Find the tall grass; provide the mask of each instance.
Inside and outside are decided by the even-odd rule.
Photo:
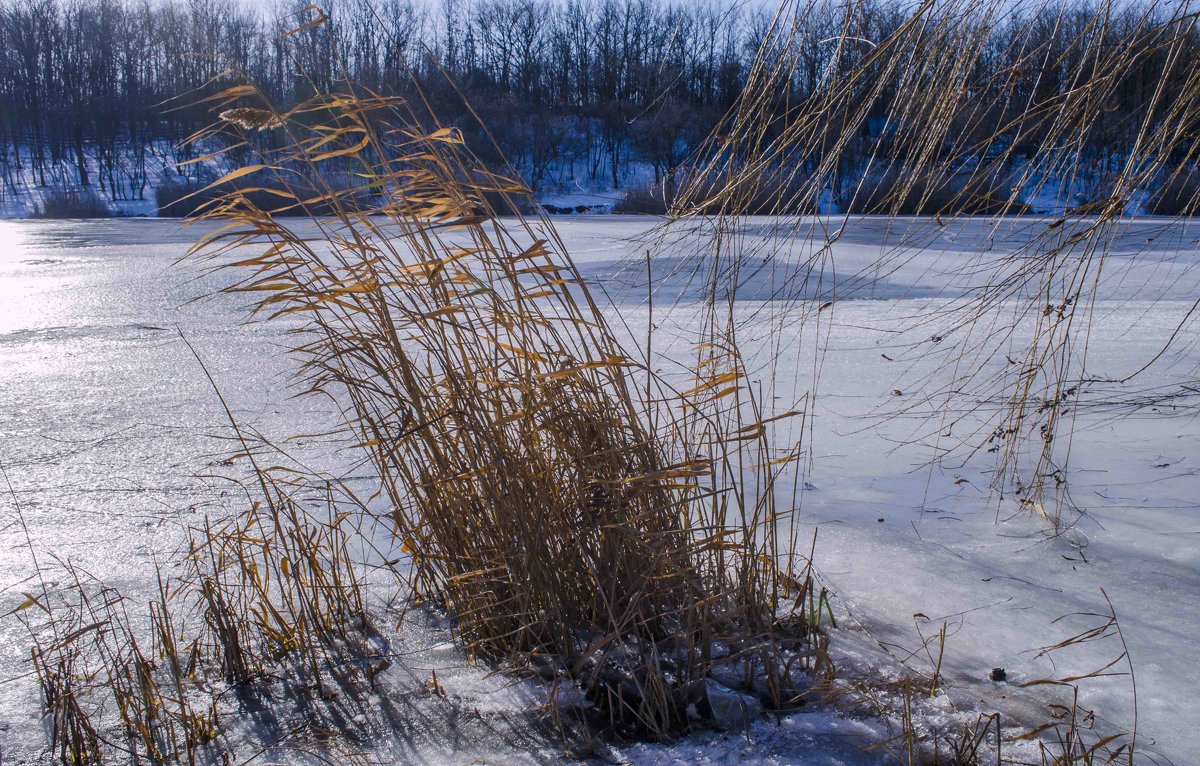
[[[16,610],[31,632],[33,666],[42,691],[52,756],[65,766],[81,766],[120,758],[132,763],[186,764],[226,762],[241,744],[230,740],[226,718],[253,710],[266,751],[300,750],[341,756],[350,764],[359,760],[334,740],[318,746],[307,738],[319,720],[310,716],[293,726],[287,704],[269,703],[280,687],[303,712],[308,698],[357,700],[387,662],[369,642],[376,633],[365,606],[361,571],[348,554],[349,516],[318,495],[280,481],[265,470],[245,490],[247,509],[228,520],[195,528],[181,566],[158,570],[146,603],[141,604],[67,561],[43,572],[53,583]],[[348,740],[359,733],[345,721],[340,734]]]
[[[779,186],[778,175],[791,169],[798,182],[792,193],[801,201],[841,191],[843,211],[934,214],[939,229],[961,214],[984,214],[994,232],[1004,232],[1007,217],[1026,211],[1024,196],[1071,188],[1094,169],[1080,148],[1132,76],[1150,62],[1160,67],[1163,80],[1139,111],[1136,134],[1094,198],[1081,205],[1063,199],[1066,209],[1002,259],[983,251],[957,274],[961,297],[940,304],[912,321],[926,339],[908,349],[909,357],[941,358],[944,375],[918,382],[905,413],[925,416],[930,424],[913,438],[935,444],[942,455],[996,454],[994,489],[1060,528],[1073,518],[1066,471],[1078,394],[1145,372],[1096,370],[1087,365],[1088,340],[1100,277],[1108,272],[1110,244],[1145,189],[1162,189],[1150,198],[1151,210],[1176,215],[1194,209],[1195,126],[1200,118],[1200,61],[1191,54],[1197,11],[1193,3],[1151,2],[1120,9],[1104,3],[1091,10],[1062,5],[1039,6],[1039,23],[1003,42],[1010,55],[1052,72],[1054,82],[1029,94],[1013,90],[1017,72],[989,67],[997,43],[992,31],[1010,9],[1006,3],[933,2],[916,5],[892,34],[879,38],[862,36],[870,21],[867,11],[848,5],[837,33],[811,27],[816,1],[784,1],[768,30],[746,89],[726,118],[726,127],[695,155],[697,168],[672,205],[673,219],[709,217],[717,227],[707,259],[743,268],[799,250],[808,254],[790,261],[788,279],[797,284],[869,280],[903,267],[931,245],[905,240],[853,274],[838,269],[834,247],[848,219],[814,227],[796,219],[779,219],[757,248],[743,247],[738,227],[762,194]],[[831,54],[812,97],[792,99],[791,74],[798,70],[805,44],[822,34]],[[864,175],[847,179],[844,160],[865,129],[867,115],[886,109],[885,135],[873,143]],[[790,326],[817,325],[824,305],[804,302],[787,306]],[[965,128],[989,127],[986,139],[964,144]],[[1179,341],[1179,331],[1162,336],[1164,349]],[[1056,45],[1046,33],[1047,23],[1066,40]]]
[[[197,255],[239,274],[229,290],[255,296],[258,317],[299,317],[305,324],[296,349],[311,388],[344,404],[347,424],[379,476],[394,536],[408,556],[398,570],[422,600],[448,612],[469,653],[519,667],[546,666],[579,685],[612,725],[662,737],[687,725],[687,705],[716,666],[729,666],[777,708],[797,703],[811,626],[802,607],[814,598],[800,559],[781,541],[789,524],[770,491],[754,497],[739,483],[745,473],[766,484],[795,461],[773,454],[733,344],[703,343],[704,362],[686,391],[674,392],[621,345],[547,220],[496,215],[533,207],[522,184],[483,169],[453,127],[430,126],[417,117],[418,105],[348,88],[279,114],[251,85],[228,90],[229,102],[254,99],[258,113],[287,147],[214,183],[224,194],[204,205],[199,220],[220,224],[198,241]],[[351,162],[381,202],[365,209],[348,205],[337,188],[310,197],[299,190],[323,187],[326,162]],[[250,193],[266,187],[309,216],[309,229],[258,207]]]

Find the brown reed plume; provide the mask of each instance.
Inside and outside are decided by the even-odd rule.
[[[804,562],[779,541],[787,514],[775,514],[772,492],[752,499],[737,478],[752,472],[765,482],[792,460],[767,457],[766,425],[742,383],[735,343],[704,343],[706,361],[690,389],[674,394],[621,347],[548,221],[497,215],[531,208],[526,188],[481,166],[454,127],[429,126],[423,106],[346,87],[279,114],[250,84],[228,88],[216,105],[268,112],[277,147],[213,185],[225,193],[204,205],[198,221],[216,225],[199,237],[196,254],[239,275],[228,290],[255,295],[255,316],[300,322],[296,349],[310,388],[342,403],[348,428],[377,471],[393,534],[408,557],[398,569],[421,599],[447,611],[469,651],[494,661],[546,667],[581,684],[588,698],[616,725],[664,736],[687,723],[687,707],[714,668],[728,665],[778,707],[795,703],[810,629],[801,607],[820,597],[805,582]],[[323,183],[332,165],[352,168],[377,198],[366,206]],[[267,189],[282,201],[273,211],[256,205],[252,195]],[[240,118],[212,130],[242,130]]]

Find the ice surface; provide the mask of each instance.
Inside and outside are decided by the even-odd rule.
[[[986,222],[866,219],[804,222],[781,257],[766,258],[737,303],[753,346],[755,320],[769,321],[782,298],[834,300],[820,316],[820,365],[814,366],[813,324],[761,332],[781,345],[751,350],[758,371],[789,370],[787,397],[816,388],[806,486],[798,489],[804,531],[818,530],[817,566],[837,594],[841,626],[832,636],[835,658],[846,675],[889,672],[945,621],[949,627],[942,671],[948,691],[927,705],[929,721],[946,723],[1001,709],[1010,724],[1041,722],[1056,691],[1016,689],[1024,679],[1094,669],[1115,656],[1109,644],[1086,647],[1052,664],[1032,651],[1068,636],[1085,618],[1053,622],[1062,615],[1106,610],[1102,587],[1117,611],[1137,675],[1140,743],[1183,765],[1200,752],[1200,713],[1188,701],[1200,683],[1200,509],[1200,433],[1196,421],[1197,332],[1186,324],[1175,349],[1134,385],[1080,400],[1070,466],[1071,498],[1086,513],[1066,536],[1048,537],[1040,523],[988,493],[989,458],[933,464],[941,431],[921,407],[902,417],[876,417],[915,390],[910,386],[936,362],[913,353],[914,318],[969,296],[979,253],[1009,253],[1047,223],[1025,218],[995,229]],[[291,363],[280,351],[288,341],[284,324],[243,324],[244,304],[229,296],[192,301],[215,290],[220,280],[174,264],[197,233],[165,219],[73,222],[0,222],[0,460],[14,489],[3,501],[0,613],[19,605],[32,572],[26,527],[40,564],[66,558],[128,592],[138,593],[156,558],[169,567],[189,522],[236,507],[223,461],[229,445],[223,412],[179,332],[193,342],[240,420],[274,438],[318,431],[338,418],[323,400],[292,398]],[[396,687],[420,690],[433,669],[449,694],[416,696],[401,706],[419,731],[377,744],[397,762],[541,762],[561,754],[554,741],[531,729],[523,710],[538,701],[529,689],[469,665],[437,627],[414,625],[397,635],[414,653]],[[1122,374],[1151,358],[1196,300],[1196,229],[1147,219],[1121,228],[1099,286],[1089,349],[1089,368]],[[653,314],[659,365],[685,353],[699,315],[689,283],[701,252],[700,235],[674,234],[676,245],[650,267],[655,300],[647,302],[645,254],[654,220],[610,215],[555,221],[584,275],[608,293],[616,321],[640,339]],[[855,748],[887,727],[822,711],[758,722],[747,735],[708,733],[667,745],[617,747],[612,757],[640,763],[863,763],[878,759]],[[6,763],[39,762],[45,745],[23,632],[11,619],[0,621],[0,738]],[[1088,685],[1084,703],[1103,720],[1126,724],[1133,718],[1128,678],[1114,678]],[[783,297],[773,291],[832,236],[823,278]],[[300,439],[287,445],[300,457],[337,473],[347,458],[318,439]],[[743,234],[748,254],[782,233],[766,219],[750,222]],[[987,680],[996,665],[1007,668],[1008,684]],[[1172,397],[1145,405],[1152,388]]]

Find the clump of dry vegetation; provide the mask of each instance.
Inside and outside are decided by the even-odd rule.
[[[741,203],[744,215],[808,215],[820,212],[817,198],[807,194],[812,191],[803,172],[803,163],[796,163],[798,170],[785,167],[771,171],[771,176],[758,184],[755,195]],[[681,171],[666,179],[628,190],[623,198],[614,208],[614,212],[657,215],[664,215],[676,207],[682,190],[689,188],[694,196],[696,188],[706,188],[715,194],[724,182],[724,178],[702,178],[693,173]],[[721,209],[716,205],[689,211],[693,213],[719,214]]]
[[[36,205],[33,215],[35,218],[56,219],[83,218],[104,218],[111,217],[112,213],[105,201],[90,187],[49,190],[43,194],[40,203]]]
[[[1010,185],[1001,184],[1002,176],[998,171],[955,174],[942,167],[932,171],[902,166],[889,167],[885,172],[864,176],[858,183],[851,183],[844,191],[839,205],[844,212],[854,214],[913,215],[943,216],[970,215],[1023,214],[1029,212],[1029,207],[1013,197]]]
[[[733,355],[714,346],[690,390],[673,395],[619,345],[547,221],[497,219],[496,198],[505,210],[522,210],[523,185],[483,170],[453,128],[426,128],[404,101],[348,92],[323,96],[273,118],[287,148],[222,180],[267,175],[273,188],[320,186],[325,161],[353,158],[358,173],[383,200],[367,210],[343,205],[337,189],[293,203],[312,212],[313,231],[302,231],[258,208],[240,187],[207,205],[201,219],[222,225],[202,238],[196,250],[222,269],[233,259],[239,280],[229,289],[256,295],[258,315],[301,317],[306,323],[298,349],[311,389],[345,403],[349,425],[380,477],[394,535],[408,555],[399,572],[423,600],[446,611],[469,652],[505,664],[546,669],[580,684],[590,702],[617,726],[664,737],[688,724],[688,706],[716,666],[741,666],[747,688],[763,679],[762,696],[775,708],[797,704],[802,691],[797,670],[807,664],[811,628],[799,606],[814,596],[778,538],[787,521],[776,517],[769,492],[745,505],[719,486],[752,466],[730,463],[726,445],[752,443],[762,450],[755,468],[773,476],[792,461],[772,461]],[[229,100],[255,94],[234,87]]]
[[[328,699],[369,689],[375,674],[388,664],[370,640],[376,633],[366,609],[360,569],[348,555],[348,516],[331,505],[332,498],[280,483],[265,471],[246,492],[247,510],[218,525],[194,528],[189,549],[176,571],[157,570],[157,588],[147,604],[133,604],[127,596],[67,562],[42,574],[62,576],[62,582],[44,587],[17,609],[33,640],[31,656],[42,691],[53,756],[65,766],[79,766],[114,758],[153,764],[209,763],[232,756],[234,744],[227,741],[224,716],[256,708],[269,745],[262,752],[296,749],[339,753],[341,745],[309,741],[312,723],[353,733],[347,717],[331,721],[307,720],[297,727],[265,702],[275,697],[290,697],[303,709],[307,699]]]

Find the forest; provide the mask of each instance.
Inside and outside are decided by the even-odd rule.
[[[828,154],[836,154],[832,194],[870,174],[877,188],[895,182],[897,155],[884,167],[871,158],[889,143],[910,145],[895,103],[926,74],[872,60],[876,44],[911,22],[912,10],[884,0],[817,4],[794,18],[786,65],[754,71],[756,56],[780,20],[773,8],[727,0],[682,3],[657,0],[331,0],[310,6],[303,0],[261,6],[227,0],[0,0],[0,187],[10,194],[23,184],[97,189],[112,200],[141,200],[163,181],[202,183],[206,164],[185,164],[197,145],[183,140],[214,121],[210,96],[237,82],[249,82],[280,111],[336,86],[405,99],[440,124],[460,126],[473,150],[494,167],[512,166],[536,192],[605,187],[614,189],[635,181],[669,193],[710,134],[719,144],[723,122],[753,76],[779,78],[764,129],[775,135],[805,115],[806,106],[836,77],[859,71],[852,102],[823,121],[831,141],[785,160],[791,168],[829,167]],[[1196,19],[1165,4],[1105,10],[1086,0],[974,10],[959,4],[943,13],[980,15],[953,21],[987,37],[984,53],[953,74],[963,101],[942,152],[957,162],[994,163],[982,197],[999,205],[1007,178],[1053,130],[1056,105],[1064,95],[1095,87],[1079,59],[1103,48],[1087,41],[1104,34],[1130,58],[1118,84],[1102,83],[1107,99],[1098,119],[1068,147],[1071,166],[1095,192],[1130,153],[1148,109],[1170,110],[1187,58],[1166,54],[1175,38],[1200,57]],[[1156,212],[1178,212],[1161,193]],[[163,167],[172,168],[171,180],[149,177]],[[1196,184],[1194,179],[1172,179],[1186,191]],[[269,132],[259,132],[253,142],[277,141]]]

